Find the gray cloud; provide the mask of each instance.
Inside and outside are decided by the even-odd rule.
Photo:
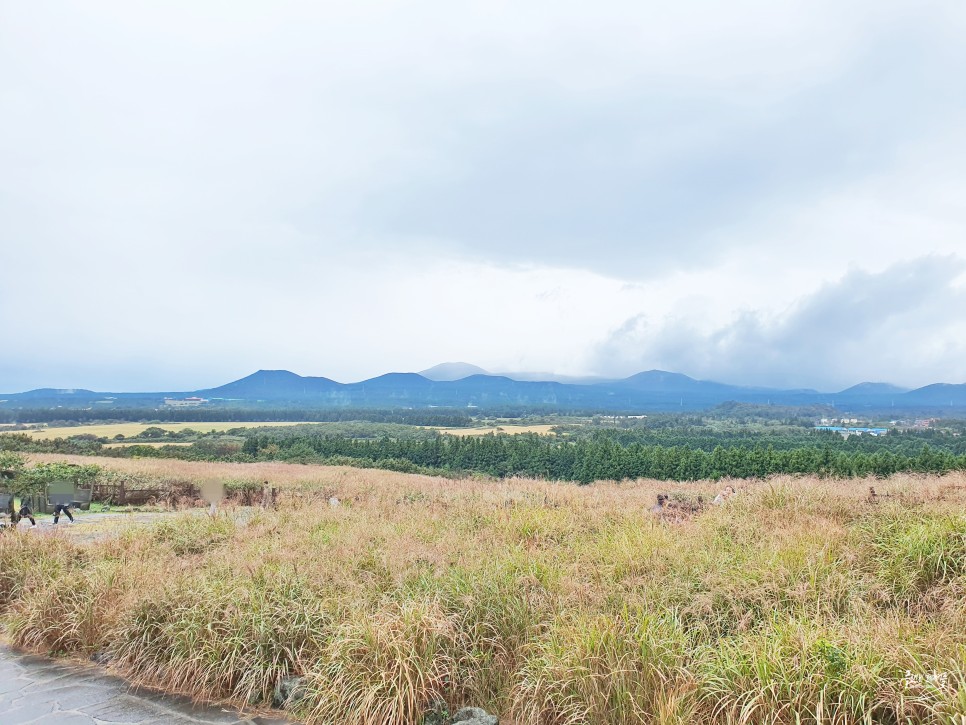
[[[962,92],[966,6],[953,0],[879,0],[646,4],[617,0],[585,4],[547,0],[442,2],[264,3],[0,0],[0,334],[0,392],[41,385],[170,389],[216,383],[259,367],[283,367],[350,380],[391,369],[421,369],[446,359],[466,359],[492,370],[525,366],[579,374],[606,370],[576,369],[596,340],[634,309],[648,309],[655,330],[670,325],[662,310],[706,292],[729,310],[742,303],[757,312],[725,334],[753,339],[778,307],[853,264],[880,269],[905,255],[913,240],[922,253],[957,251],[966,232],[961,196],[966,186],[966,97]],[[781,300],[731,300],[728,289],[787,279]],[[904,317],[891,315],[882,335],[903,336]]]
[[[740,84],[679,77],[673,69],[651,68],[610,93],[593,94],[513,78],[506,87],[477,89],[492,110],[482,121],[468,109],[458,107],[452,116],[426,122],[437,164],[416,168],[396,185],[383,188],[366,208],[383,232],[443,240],[453,249],[487,259],[583,267],[626,278],[656,275],[673,268],[714,265],[742,243],[721,231],[774,221],[776,214],[807,206],[866,177],[880,174],[891,168],[898,148],[930,133],[960,101],[952,101],[942,83],[950,63],[966,66],[966,51],[931,22],[901,18],[871,28],[842,66],[819,70],[788,85],[779,82],[750,90]]]
[[[108,214],[119,224],[171,226],[169,245],[198,225],[210,229],[205,245],[226,246],[240,225],[297,231],[299,255],[324,254],[347,242],[377,250],[390,245],[497,262],[573,266],[631,278],[719,260],[742,236],[725,233],[807,205],[856,181],[889,169],[898,148],[930,133],[964,103],[948,86],[951,69],[966,66],[966,49],[954,29],[963,27],[963,10],[955,3],[868,2],[845,11],[838,3],[791,3],[777,11],[771,3],[748,0],[721,11],[662,10],[620,1],[587,10],[537,2],[537,15],[470,3],[461,12],[433,3],[316,10],[298,3],[232,4],[231,10],[177,3],[136,8],[126,3],[8,6],[3,113],[16,132],[5,150],[17,183],[4,189],[19,210],[47,214],[52,205],[82,218]],[[263,234],[253,244],[272,244]]]
[[[747,310],[726,324],[709,330],[693,317],[650,320],[644,313],[630,318],[597,349],[599,368],[624,374],[646,368],[659,368],[686,372],[697,377],[735,383],[837,389],[868,380],[885,381],[913,386],[937,382],[966,382],[966,345],[962,312],[966,307],[966,290],[955,282],[966,268],[966,260],[956,257],[924,257],[890,267],[879,274],[856,270],[802,298],[785,312],[773,316]]]

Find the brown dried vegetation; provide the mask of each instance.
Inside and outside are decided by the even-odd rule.
[[[13,534],[0,537],[0,603],[13,640],[30,649],[82,654],[106,650],[125,677],[203,698],[253,704],[269,703],[281,678],[304,676],[303,696],[292,708],[309,723],[421,723],[423,713],[436,704],[483,706],[512,723],[799,723],[961,722],[966,710],[966,477],[901,477],[875,482],[782,477],[740,485],[739,495],[722,506],[704,506],[723,484],[601,483],[583,487],[526,480],[449,480],[382,471],[273,464],[206,464],[118,459],[102,464],[191,479],[267,480],[283,489],[278,510],[225,509],[215,517],[181,514],[82,547],[62,538]],[[649,512],[660,492],[681,503],[682,515],[672,524]]]

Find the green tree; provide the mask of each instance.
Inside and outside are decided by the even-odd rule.
[[[0,471],[7,471],[15,475],[20,473],[26,468],[26,459],[21,454],[11,451],[0,451]]]

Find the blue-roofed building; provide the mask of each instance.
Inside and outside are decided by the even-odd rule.
[[[846,427],[826,425],[819,425],[814,427],[817,430],[824,430],[837,432],[844,435],[859,435],[866,434],[874,436],[880,436],[888,433],[888,428],[856,427]]]

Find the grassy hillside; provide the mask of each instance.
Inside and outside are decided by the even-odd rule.
[[[83,547],[65,537],[10,534],[0,537],[0,610],[15,643],[41,652],[108,653],[116,669],[131,679],[202,697],[253,703],[270,702],[279,680],[295,673],[305,679],[295,711],[309,723],[423,723],[425,712],[472,704],[500,714],[504,723],[963,723],[966,703],[966,476],[898,477],[873,483],[883,497],[866,502],[868,482],[782,477],[742,485],[738,496],[724,506],[658,517],[648,511],[659,491],[685,503],[712,495],[721,484],[600,483],[584,487],[512,479],[497,483],[422,477],[380,471],[277,464],[213,464],[105,459],[102,464],[176,476],[270,479],[285,490],[279,510],[243,515],[229,508],[214,518],[184,514]]]

